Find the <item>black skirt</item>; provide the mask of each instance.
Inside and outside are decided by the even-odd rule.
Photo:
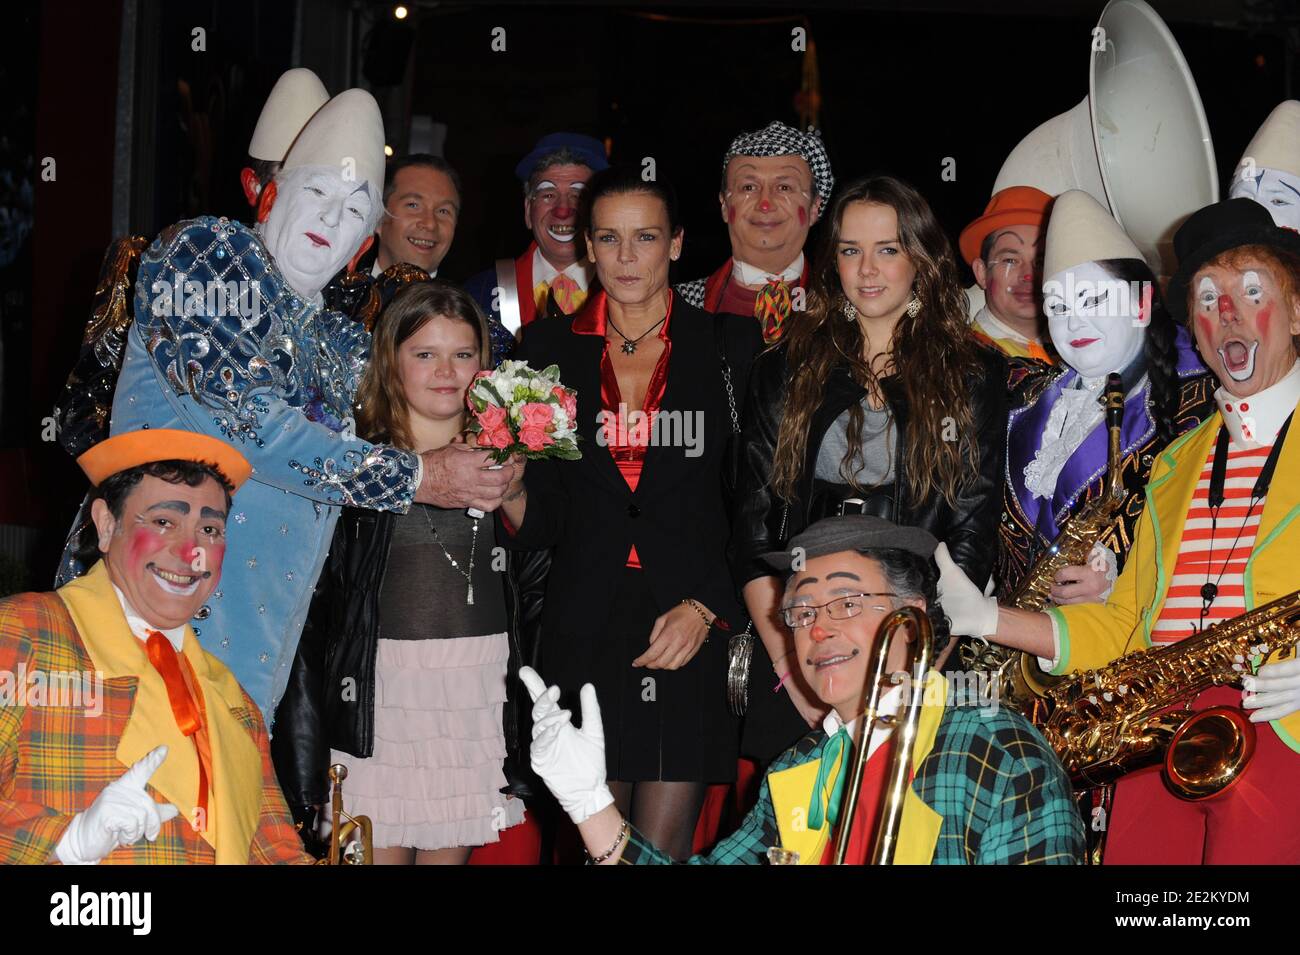
[[[617,578],[617,590],[609,618],[600,629],[553,627],[542,636],[541,673],[546,682],[562,687],[561,704],[572,712],[574,725],[581,725],[581,710],[577,692],[588,681],[596,687],[604,729],[608,779],[620,781],[681,781],[721,783],[735,780],[739,735],[739,723],[727,710],[725,695],[727,633],[715,630],[691,661],[678,670],[633,668],[630,663],[647,650],[654,620],[669,608],[658,609],[641,571],[625,567]]]

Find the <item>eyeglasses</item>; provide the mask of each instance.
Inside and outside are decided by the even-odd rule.
[[[880,612],[888,612],[893,608],[863,603],[861,598],[872,597],[898,597],[894,592],[846,594],[823,605],[801,605],[781,608],[781,615],[786,625],[794,630],[812,626],[820,610],[825,609],[832,620],[846,620],[860,615],[865,608]]]

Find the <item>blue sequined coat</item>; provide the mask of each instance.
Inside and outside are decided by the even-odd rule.
[[[351,405],[368,357],[369,334],[350,318],[303,300],[284,280],[257,234],[235,221],[204,217],[179,223],[164,231],[141,257],[132,325],[113,407],[111,435],[143,428],[178,428],[211,435],[233,444],[253,464],[253,474],[235,495],[227,530],[228,545],[220,585],[192,622],[202,645],[229,667],[270,721],[287,681],[311,597],[342,505],[406,512],[417,488],[419,461],[412,453],[360,441],[352,432]]]

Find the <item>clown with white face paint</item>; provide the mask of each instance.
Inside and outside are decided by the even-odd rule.
[[[341,505],[405,512],[413,499],[449,507],[496,508],[510,472],[485,470],[485,453],[451,448],[420,454],[358,440],[352,432],[351,406],[369,351],[369,336],[361,325],[320,305],[322,289],[338,269],[359,255],[372,240],[384,179],[383,120],[370,93],[350,89],[324,104],[297,136],[277,176],[258,196],[258,232],[226,219],[203,217],[167,228],[142,257],[136,297],[136,316],[114,405],[112,431],[175,427],[234,442],[253,464],[253,478],[242,488],[229,520],[241,531],[226,555],[224,583],[195,614],[195,630],[204,646],[228,665],[270,721],[285,685],[309,603]],[[235,300],[202,292],[232,284],[250,293]],[[183,290],[184,308],[175,308],[175,288]]]
[[[1267,208],[1277,226],[1300,231],[1300,101],[1288,100],[1278,105],[1261,126],[1245,151],[1234,173],[1228,198],[1246,198],[1252,200]]]
[[[1153,451],[1211,413],[1205,373],[1188,340],[1170,321],[1150,272],[1137,249],[1106,210],[1084,192],[1070,191],[1057,198],[1047,230],[1043,303],[1052,343],[1063,364],[1055,370],[1030,372],[1015,388],[1022,404],[1009,417],[1007,474],[997,576],[1001,592],[1011,591],[1059,535],[1066,520],[1101,489],[1108,447],[1101,400],[1108,374],[1120,373],[1126,396],[1122,437],[1123,477],[1129,498],[1098,544],[1088,565],[1061,569],[1053,589],[1053,601],[1064,604],[1105,599],[1129,548]]]
[[[1262,205],[1237,197],[1198,210],[1173,236],[1179,264],[1168,288],[1169,311],[1192,327],[1198,351],[1221,385],[1213,394],[1216,410],[1201,424],[1156,454],[1128,559],[1109,601],[1052,608],[1045,614],[996,607],[939,554],[942,598],[955,632],[978,632],[1004,645],[1038,655],[1056,675],[1104,667],[1123,655],[1182,642],[1300,590],[1300,449],[1292,420],[1300,398],[1300,371],[1296,343],[1300,330],[1300,233],[1278,227]],[[1300,666],[1293,637],[1265,659],[1248,659],[1245,653],[1209,671],[1229,682],[1198,691],[1190,676],[1173,690],[1193,713],[1213,707],[1239,711],[1251,756],[1231,784],[1209,800],[1186,801],[1167,790],[1161,773],[1137,771],[1120,778],[1115,788],[1104,861],[1109,864],[1286,864],[1300,859],[1300,824],[1292,797],[1300,786]]]

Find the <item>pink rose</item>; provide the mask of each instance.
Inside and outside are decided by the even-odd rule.
[[[548,445],[555,442],[542,428],[526,426],[521,429],[519,438],[530,451],[541,451]]]
[[[573,391],[557,385],[553,390],[553,394],[559,401],[563,410],[571,423],[576,422],[577,414],[577,404],[576,395]]]
[[[554,409],[551,404],[531,402],[523,405],[521,409],[521,429],[533,429],[544,430],[554,422]]]
[[[477,439],[477,445],[481,447],[494,447],[502,450],[512,444],[512,438],[508,428],[502,426],[491,429],[485,429],[479,432]]]
[[[506,410],[500,406],[489,404],[481,412],[476,412],[475,417],[485,430],[491,431],[505,426],[507,414]]]

